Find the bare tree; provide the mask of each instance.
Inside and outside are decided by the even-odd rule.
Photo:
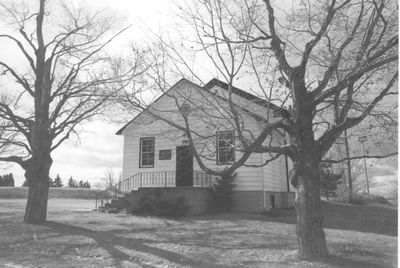
[[[113,187],[117,182],[120,178],[117,181],[117,179],[112,169],[107,169],[104,173],[103,177],[101,177],[99,181],[96,185],[97,188],[102,189],[109,189]]]
[[[49,170],[52,164],[51,152],[55,149],[73,134],[77,134],[75,130],[79,124],[103,112],[109,97],[119,89],[114,82],[121,81],[125,78],[134,76],[135,71],[132,67],[124,73],[119,73],[114,63],[107,54],[103,52],[104,47],[115,39],[123,30],[112,34],[113,21],[99,12],[91,14],[82,9],[71,9],[65,4],[57,4],[42,0],[37,0],[33,6],[15,4],[14,2],[2,2],[0,6],[3,20],[13,30],[8,33],[5,27],[0,35],[1,40],[15,46],[25,63],[26,69],[13,65],[13,58],[7,60],[0,60],[3,88],[8,88],[7,96],[0,100],[0,117],[7,127],[6,133],[14,139],[2,138],[2,144],[10,144],[9,150],[3,151],[0,160],[19,164],[25,171],[25,176],[30,185],[24,220],[27,223],[39,223],[46,220],[47,208]]]
[[[182,18],[194,29],[194,38],[186,38],[179,49],[162,38],[160,42],[159,66],[170,64],[174,71],[156,70],[150,78],[161,91],[167,94],[168,79],[175,74],[185,74],[201,81],[193,67],[192,58],[185,58],[184,49],[208,57],[218,74],[224,78],[228,86],[227,106],[217,104],[214,110],[222,110],[219,117],[228,121],[235,131],[242,155],[223,170],[215,170],[208,167],[201,154],[207,147],[198,148],[199,140],[209,138],[193,129],[193,118],[180,112],[179,123],[171,119],[171,113],[164,111],[146,110],[156,120],[160,120],[186,134],[199,166],[209,174],[220,175],[228,174],[245,164],[250,155],[257,153],[269,153],[272,160],[281,155],[286,155],[292,159],[291,183],[296,189],[297,236],[299,245],[299,256],[303,259],[314,259],[327,256],[328,252],[323,227],[323,218],[321,206],[319,169],[320,163],[339,137],[347,130],[354,127],[390,102],[387,97],[397,95],[398,61],[397,5],[393,2],[380,0],[366,1],[301,1],[294,6],[291,14],[276,10],[270,0],[259,1],[241,0],[234,1],[202,0],[180,8]],[[257,94],[269,103],[274,102],[278,105],[267,105],[264,116],[265,122],[260,133],[251,132],[243,127],[242,109],[235,102],[233,92],[236,84],[243,80],[257,87]],[[127,102],[136,110],[143,111],[146,107],[138,92],[130,92]],[[273,134],[283,132],[287,142],[281,144],[273,143]],[[269,107],[281,111],[279,117],[272,120]],[[196,118],[205,118],[212,115],[203,109],[201,115],[197,114]],[[172,95],[179,112],[183,102]],[[346,158],[330,162],[343,162]],[[363,155],[350,157],[355,160]],[[287,107],[287,111],[279,108]],[[398,104],[394,101],[391,106]]]
[[[353,194],[359,193],[361,184],[363,185],[362,191],[366,188],[365,181],[360,184],[360,171],[361,169],[359,161],[363,158],[380,160],[378,159],[397,156],[397,141],[397,121],[396,119],[397,109],[390,109],[388,110],[376,111],[357,126],[347,131],[335,142],[335,146],[332,147],[329,152],[330,159],[324,159],[325,163],[333,160],[335,168],[345,174],[346,179],[342,187],[341,195],[349,201],[353,198]],[[367,137],[365,146],[366,150],[365,156],[359,138],[361,137]]]

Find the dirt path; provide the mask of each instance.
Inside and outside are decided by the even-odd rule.
[[[0,267],[396,267],[397,237],[393,236],[347,230],[326,229],[329,248],[333,256],[324,262],[310,263],[297,261],[295,257],[296,243],[293,224],[276,221],[279,217],[273,219],[259,215],[246,215],[240,214],[203,216],[172,220],[138,217],[121,214],[107,214],[90,211],[94,203],[87,200],[57,199],[49,202],[49,222],[43,225],[26,225],[21,223],[25,200],[0,200]]]

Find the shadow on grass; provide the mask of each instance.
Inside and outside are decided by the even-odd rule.
[[[396,236],[398,232],[397,229],[398,224],[397,221],[397,209],[371,205],[357,205],[323,202],[322,204],[324,216],[324,228],[356,231]],[[268,217],[268,221],[284,222],[294,224],[296,223],[296,217],[294,209],[284,209],[286,210],[279,211],[275,217]]]
[[[171,262],[185,266],[196,267],[210,267],[211,263],[200,260],[195,260],[174,252],[146,245],[146,243],[150,243],[155,241],[143,239],[126,238],[117,235],[122,233],[131,233],[124,230],[96,231],[81,227],[55,222],[48,222],[41,225],[49,228],[62,235],[79,235],[91,238],[98,244],[98,246],[107,251],[113,259],[116,265],[121,266],[123,261],[136,262],[142,267],[153,267],[137,260],[132,256],[117,248],[118,246],[143,253],[150,254]],[[212,264],[212,267],[219,267],[224,268],[233,266],[227,266]],[[141,232],[141,229],[133,231],[136,232]]]
[[[333,267],[352,268],[367,268],[371,267],[376,268],[387,268],[387,265],[375,263],[372,263],[367,261],[350,259],[339,256],[332,255],[327,258],[323,260],[320,262]]]
[[[134,233],[151,232],[154,228],[148,228],[133,230],[122,229],[102,231],[97,231],[77,226],[52,221],[41,225],[47,227],[61,236],[82,236],[93,239],[99,247],[108,252],[113,260],[115,266],[122,266],[123,261],[134,262],[142,267],[154,267],[141,261],[137,256],[133,256],[119,249],[119,247],[146,254],[150,254],[157,257],[179,265],[191,267],[215,267],[217,268],[236,267],[231,265],[219,265],[214,263],[212,258],[193,259],[178,253],[148,245],[150,243],[154,243],[154,240],[124,237],[124,234],[128,235]],[[385,265],[356,258],[353,253],[352,258],[347,258],[342,256],[332,255],[325,259],[310,263],[310,267],[326,266],[339,267],[353,267],[358,268],[371,267],[382,268],[386,267]],[[207,243],[203,233],[199,233],[190,237],[174,239],[169,239],[168,243],[178,244],[190,246],[211,247],[209,242]],[[290,248],[289,243],[284,242],[277,244],[268,244],[257,247],[249,247],[245,244],[235,245],[240,248],[257,248],[286,249]],[[291,260],[284,261],[278,265],[290,267],[298,262],[297,260],[290,258]],[[224,250],[235,249],[235,246],[231,247],[219,246],[214,242],[212,247]],[[279,263],[266,261],[267,267],[276,265]],[[260,265],[259,261],[254,261],[254,266]],[[160,243],[166,242],[162,238]],[[228,230],[224,235],[229,235]]]
[[[368,205],[354,205],[326,202],[322,202],[324,218],[324,228],[364,232],[394,236],[397,236],[398,232],[397,227],[398,227],[397,212],[397,208],[390,208],[382,206]],[[270,214],[212,214],[198,218],[194,218],[197,220],[228,220],[234,222],[238,220],[254,220],[292,224],[296,224],[296,214],[294,209],[279,209]]]

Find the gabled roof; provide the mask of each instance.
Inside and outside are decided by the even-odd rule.
[[[236,87],[232,86],[232,92],[237,95],[253,102],[257,104],[266,108],[270,108],[274,110],[278,114],[283,117],[288,117],[290,116],[289,112],[285,109],[278,106],[266,100],[260,98],[254,95],[240,89]],[[229,90],[229,85],[226,83],[222,81],[215,78],[211,80],[202,88],[209,90],[215,86],[218,86],[226,90]]]
[[[202,87],[184,78],[182,78],[161,95],[149,105],[144,110],[139,113],[131,120],[120,129],[116,133],[116,135],[121,135],[124,129],[131,123],[139,116],[149,109],[149,107],[157,102],[162,97],[168,92],[179,84],[184,81],[189,83],[201,90],[205,90],[208,91],[215,86],[218,86],[226,90],[229,90],[229,85],[226,83],[215,78],[211,80],[205,85]],[[283,117],[289,117],[290,115],[287,110],[267,101],[247,92],[240,89],[232,86],[232,92],[237,95],[253,102],[258,105],[268,108],[268,107],[272,109],[279,115]],[[252,113],[255,117],[260,117],[256,115]],[[250,111],[245,110],[248,112]]]
[[[167,93],[179,84],[183,82],[187,82],[201,89],[202,88],[198,85],[184,78],[182,78],[172,86],[166,91],[157,98],[149,105],[142,111],[139,113],[131,120],[120,129],[116,132],[116,135],[121,135],[124,129],[138,117],[142,114],[147,111],[149,107],[157,102]]]

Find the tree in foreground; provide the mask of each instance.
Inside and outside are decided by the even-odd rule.
[[[9,150],[3,151],[0,160],[17,163],[24,169],[29,188],[24,223],[40,223],[46,221],[49,180],[49,171],[53,161],[50,154],[73,134],[77,134],[77,126],[84,121],[102,113],[104,106],[117,89],[113,86],[113,82],[123,80],[124,75],[132,77],[133,72],[118,74],[108,55],[102,52],[105,46],[122,32],[112,33],[112,19],[98,12],[91,14],[81,9],[72,9],[61,3],[52,1],[38,0],[25,2],[19,6],[14,1],[2,1],[0,5],[2,18],[7,27],[2,27],[0,38],[7,46],[12,46],[18,50],[18,55],[7,59],[0,59],[1,78],[3,93],[0,102],[0,119],[6,123],[2,125],[5,135],[2,135],[2,142],[10,145]],[[15,64],[21,58],[25,66],[21,67]],[[11,135],[12,139],[4,138]]]
[[[219,106],[215,108],[223,111],[220,116],[225,118],[235,130],[235,147],[242,152],[241,156],[223,170],[216,170],[209,168],[201,155],[197,141],[205,138],[192,130],[195,120],[189,115],[180,113],[180,123],[173,122],[160,111],[145,110],[154,117],[185,133],[199,166],[207,173],[222,176],[233,173],[238,167],[244,165],[251,154],[269,154],[273,160],[284,154],[292,160],[291,183],[296,189],[295,203],[297,218],[296,230],[300,259],[317,259],[328,255],[326,240],[323,228],[323,216],[321,206],[320,165],[335,142],[342,134],[383,109],[396,106],[397,102],[390,97],[397,95],[398,62],[397,6],[394,1],[334,1],[304,1],[292,3],[292,11],[277,9],[270,0],[259,1],[241,0],[233,1],[203,0],[190,3],[180,8],[181,16],[185,21],[188,28],[194,28],[194,36],[186,36],[179,48],[163,36],[158,42],[159,56],[153,61],[158,64],[149,79],[162,92],[167,92],[170,79],[177,74],[186,76],[201,82],[199,74],[193,66],[201,66],[194,59],[208,57],[212,65],[203,68],[214,69],[228,84],[228,108]],[[263,118],[267,120],[261,132],[249,134],[232,97],[234,86],[246,89],[251,88],[254,94],[287,110],[286,116],[272,117],[267,111]],[[123,103],[126,107],[130,105],[133,110],[143,111],[146,105],[139,92],[128,92]],[[273,133],[283,133],[287,141],[282,144],[270,143]],[[204,111],[203,122],[208,118]],[[177,99],[176,104],[179,111],[180,107]]]

